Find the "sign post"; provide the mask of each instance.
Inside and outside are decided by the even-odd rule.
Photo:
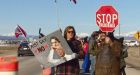
[[[135,33],[134,36],[139,42],[139,57],[140,55],[140,32],[139,31]]]
[[[139,31],[135,33],[134,36],[139,42],[140,40],[140,32]]]
[[[96,15],[96,22],[102,32],[113,32],[113,31],[116,27],[118,24],[118,12],[111,6],[102,6],[98,9],[100,10],[97,10]]]

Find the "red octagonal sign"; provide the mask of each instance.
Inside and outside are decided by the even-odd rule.
[[[100,8],[96,13],[96,22],[99,27],[101,31],[106,32],[112,32],[118,24],[118,14],[116,10],[111,6],[101,6]]]

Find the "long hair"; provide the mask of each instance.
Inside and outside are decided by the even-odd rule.
[[[57,37],[53,36],[51,37],[50,38],[50,42],[53,38],[54,39],[60,43],[60,41]]]
[[[73,33],[74,35],[72,39],[74,39],[76,34],[76,32],[73,26],[67,26],[64,31],[64,38],[67,39],[67,33],[69,29],[73,29]]]
[[[88,41],[88,36],[87,36],[83,38],[83,44],[87,43]]]

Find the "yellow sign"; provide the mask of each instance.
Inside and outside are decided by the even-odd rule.
[[[138,32],[134,34],[134,36],[136,39],[140,41],[140,32],[138,30]]]

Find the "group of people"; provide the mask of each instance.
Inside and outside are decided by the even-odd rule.
[[[91,69],[90,74],[93,75],[126,75],[124,70],[126,65],[125,64],[124,58],[128,56],[127,51],[127,46],[126,48],[123,44],[123,38],[117,39],[114,37],[113,32],[107,33],[103,32],[99,30],[100,31],[94,31],[91,35],[90,39],[88,41],[87,38],[89,37],[84,38],[85,42],[84,40],[83,45],[82,44],[79,40],[75,38],[76,36],[76,32],[74,27],[72,26],[67,26],[64,31],[64,37],[70,48],[71,48],[72,52],[76,54],[76,56],[75,58],[71,60],[56,66],[51,68],[51,73],[47,75],[79,75],[80,73],[79,59],[84,59],[85,54],[90,54],[91,64]],[[61,51],[59,49],[58,52],[57,52],[60,57],[66,58],[65,56],[67,56],[64,52],[63,48]],[[60,41],[57,38],[53,37],[52,37],[52,41],[51,39],[53,49],[55,49],[55,47],[53,47],[54,44]],[[54,62],[56,61],[51,60]],[[50,57],[52,57],[51,54]],[[61,60],[56,60],[59,61]]]

